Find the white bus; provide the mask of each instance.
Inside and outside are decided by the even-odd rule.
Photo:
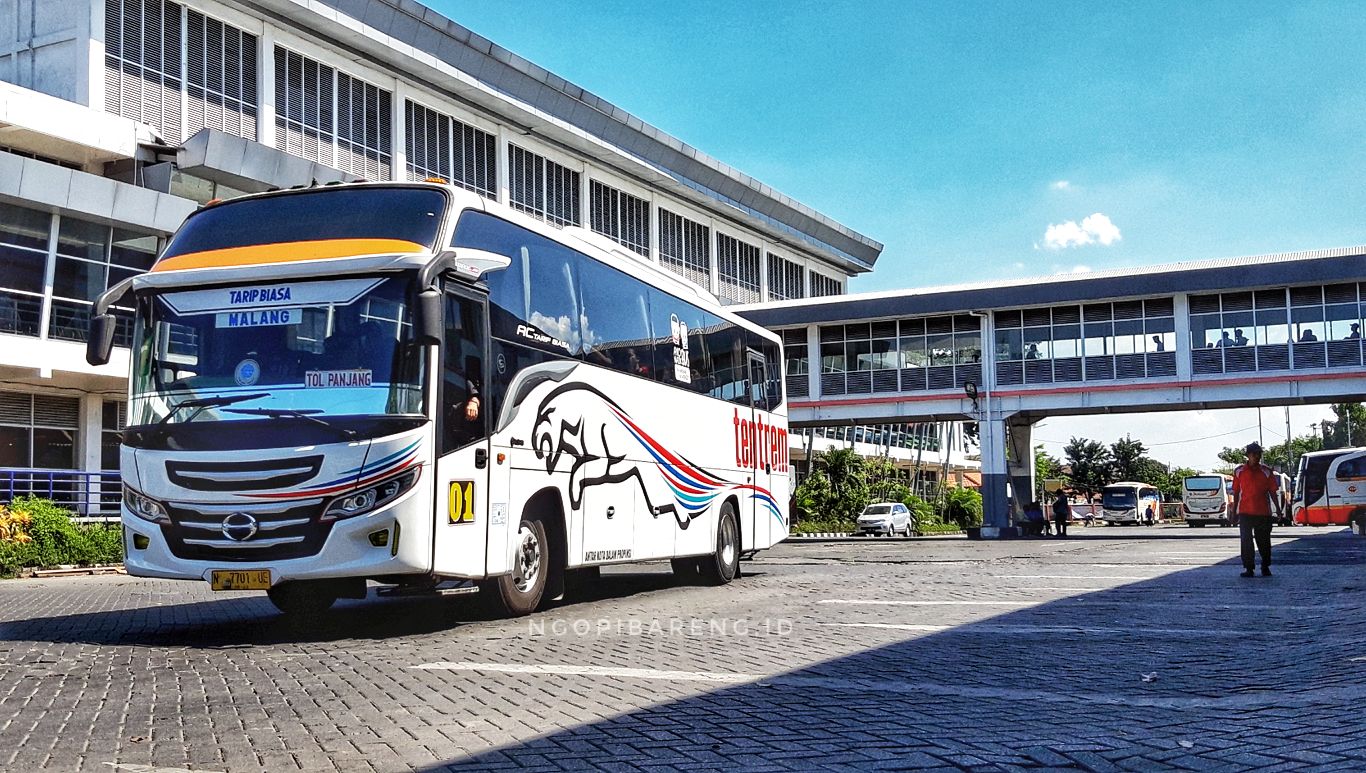
[[[1359,533],[1366,532],[1366,448],[1346,448],[1304,454],[1300,460],[1292,504],[1293,522],[1300,525],[1321,526],[1353,525]]]
[[[1122,481],[1105,486],[1102,492],[1102,509],[1099,517],[1108,524],[1152,524],[1162,520],[1162,501],[1160,492],[1153,486],[1140,482]]]
[[[87,358],[107,362],[121,307],[133,309],[130,415],[121,450],[127,566],[132,575],[208,581],[217,590],[260,589],[285,613],[317,614],[341,598],[364,598],[369,579],[407,590],[481,590],[512,615],[531,612],[604,564],[671,558],[675,570],[725,584],[739,573],[739,558],[787,537],[788,449],[778,338],[722,309],[712,296],[577,229],[558,229],[447,184],[364,183],[271,192],[206,206],[187,218],[151,271],[113,287],[96,305]]]
[[[1226,526],[1232,522],[1230,510],[1232,506],[1231,479],[1226,475],[1216,473],[1191,476],[1184,478],[1182,492],[1182,512],[1185,522],[1191,527],[1202,527],[1209,523]]]

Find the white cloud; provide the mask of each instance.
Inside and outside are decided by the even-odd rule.
[[[1120,229],[1103,213],[1095,213],[1084,218],[1080,224],[1071,220],[1056,224],[1051,224],[1047,227],[1044,237],[1044,246],[1051,250],[1059,250],[1068,248],[1095,245],[1108,246],[1122,239]]]
[[[1083,264],[1079,264],[1074,266],[1071,270],[1065,273],[1079,274],[1092,272],[1092,267]]]
[[[1070,182],[1066,180],[1057,180],[1050,184],[1050,188],[1053,190],[1066,190],[1070,188]]]

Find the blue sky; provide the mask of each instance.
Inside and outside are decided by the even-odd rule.
[[[887,245],[876,271],[852,283],[855,292],[1351,244],[1366,242],[1363,186],[1366,62],[1358,45],[1366,30],[1366,6],[1357,3],[803,2],[543,2],[457,3],[436,0],[433,4],[464,25]]]
[[[461,2],[427,0],[458,22],[886,245],[875,271],[850,284],[860,292],[1366,243],[1366,55],[1366,4],[1347,2],[837,2]],[[1112,441],[1126,433],[1161,446],[1154,455],[1177,464],[1209,468],[1219,447],[1256,440],[1256,411],[1051,418],[1034,433],[1055,454],[1072,434]],[[1321,406],[1292,409],[1293,432],[1329,415]],[[1282,440],[1284,417],[1278,409],[1265,415],[1265,440]]]

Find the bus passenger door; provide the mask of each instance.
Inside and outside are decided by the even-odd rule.
[[[762,354],[748,349],[748,380],[752,409],[752,420],[748,439],[750,472],[754,489],[741,498],[742,528],[742,548],[747,550],[759,545],[769,545],[769,527],[767,501],[772,499],[772,472],[774,431],[768,423],[769,399],[766,388],[766,360]]]
[[[635,556],[633,548],[635,522],[638,516],[636,511],[638,486],[633,479],[621,483],[603,484],[587,487],[583,493],[582,511],[583,535],[583,563],[589,565],[630,560],[642,556]]]
[[[506,464],[498,468],[504,471],[499,490],[492,490],[489,430],[491,418],[486,384],[487,336],[487,301],[483,296],[449,287],[444,299],[444,339],[439,350],[435,394],[439,456],[435,471],[436,498],[433,567],[436,574],[460,577],[481,577],[485,574],[487,550],[506,549],[506,535],[498,530],[507,527],[490,524],[491,504],[502,503],[506,519]]]

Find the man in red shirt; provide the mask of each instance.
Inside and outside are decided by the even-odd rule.
[[[1243,577],[1254,577],[1254,539],[1257,552],[1261,554],[1261,572],[1263,577],[1270,577],[1272,516],[1273,507],[1277,521],[1281,519],[1281,497],[1277,495],[1279,482],[1275,472],[1261,464],[1262,452],[1260,445],[1254,442],[1246,447],[1247,462],[1237,467],[1233,476],[1233,510],[1239,526],[1241,543],[1241,557],[1244,568]]]

